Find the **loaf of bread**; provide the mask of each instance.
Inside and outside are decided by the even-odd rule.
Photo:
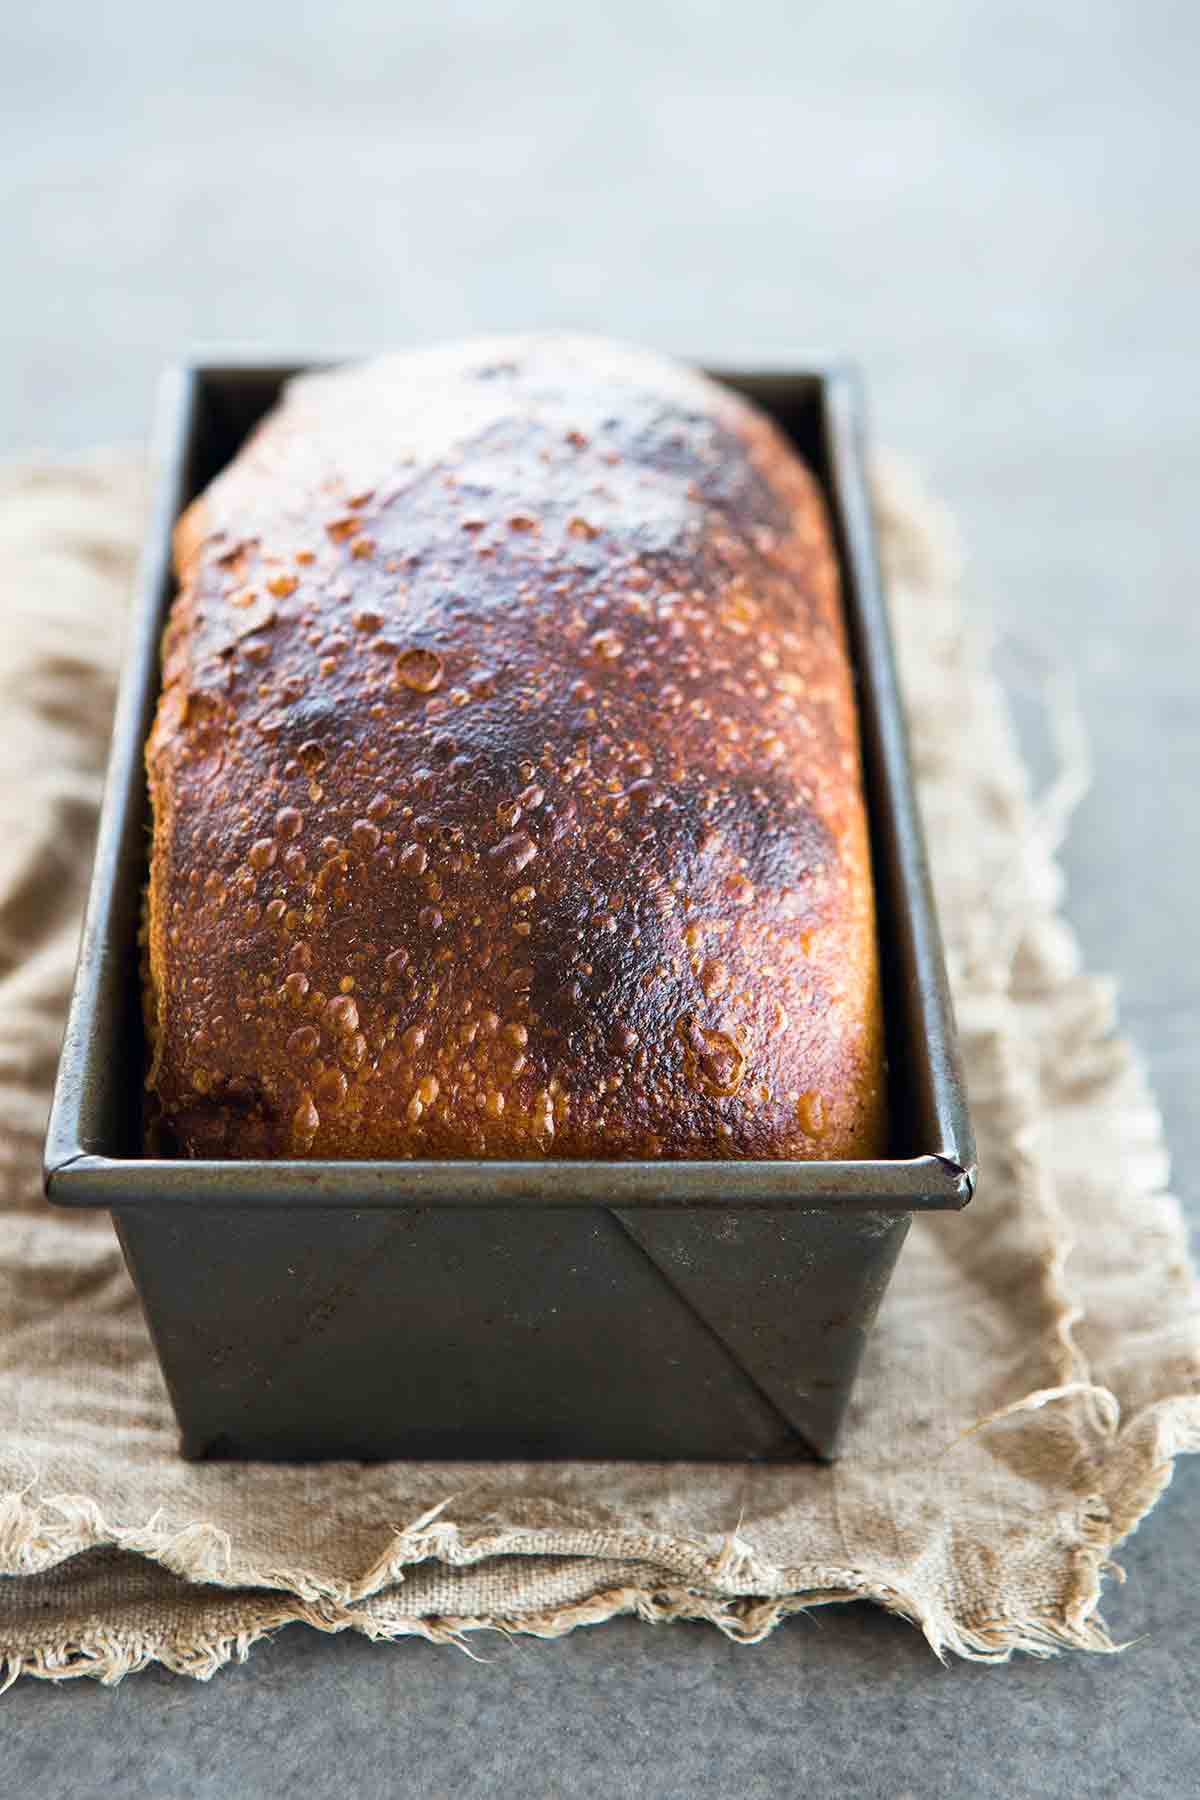
[[[831,535],[816,482],[774,426],[733,391],[656,357],[590,339],[550,336],[480,341],[303,377],[178,525],[178,591],[165,636],[163,691],[147,752],[154,825],[145,928],[151,1095],[170,1153],[219,1158],[862,1158],[885,1151],[883,1048],[873,898],[854,699]]]

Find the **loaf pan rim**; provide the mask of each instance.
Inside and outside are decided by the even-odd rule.
[[[168,1203],[349,1206],[500,1205],[749,1208],[776,1207],[896,1211],[961,1208],[973,1197],[977,1178],[974,1145],[883,596],[862,459],[862,387],[856,366],[845,357],[817,356],[783,369],[772,361],[734,366],[697,359],[714,379],[743,388],[792,389],[818,395],[830,474],[827,496],[839,535],[839,559],[868,630],[873,718],[879,727],[888,812],[896,831],[911,969],[923,1031],[939,1147],[916,1156],[865,1161],[578,1160],[212,1161],[111,1157],[87,1137],[88,1056],[101,1032],[102,984],[122,978],[105,952],[128,845],[132,794],[142,775],[146,715],[159,693],[158,642],[170,574],[171,535],[181,507],[190,434],[203,387],[237,376],[278,384],[294,373],[342,362],[336,353],[290,359],[215,348],[169,364],[162,377],[153,448],[156,476],[114,721],[92,876],[72,997],[47,1134],[43,1169],[46,1197],[57,1205],[106,1207]]]
[[[976,1175],[951,1159],[932,1154],[907,1159],[820,1162],[676,1159],[670,1162],[566,1159],[296,1160],[121,1159],[75,1150],[45,1169],[46,1197],[63,1206],[105,1208],[173,1204],[349,1207],[354,1210],[406,1206],[555,1208],[603,1205],[624,1208],[742,1210],[855,1210],[900,1211],[962,1208],[973,1196]]]

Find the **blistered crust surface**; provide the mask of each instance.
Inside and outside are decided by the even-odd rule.
[[[304,378],[179,525],[178,592],[164,642],[164,687],[147,754],[155,819],[148,924],[155,1058],[150,1080],[171,1149],[194,1157],[842,1157],[883,1153],[884,1114],[878,966],[853,696],[830,533],[813,479],[763,416],[723,389],[659,359],[584,339],[487,341]]]

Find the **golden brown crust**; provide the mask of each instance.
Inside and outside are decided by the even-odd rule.
[[[553,337],[477,343],[303,379],[177,529],[178,594],[164,640],[164,688],[147,755],[155,819],[148,929],[156,1053],[150,1081],[179,1152],[222,1157],[852,1157],[883,1153],[885,1107],[873,902],[851,680],[830,535],[815,482],[765,418],[726,390],[653,357],[588,340]]]

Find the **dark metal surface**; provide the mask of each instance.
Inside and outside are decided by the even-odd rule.
[[[867,1332],[908,1228],[907,1214],[617,1212],[600,1206],[532,1212],[401,1207],[357,1215],[340,1208],[247,1211],[228,1205],[172,1216],[163,1209],[123,1208],[114,1214],[123,1249],[143,1301],[189,1456],[271,1458],[562,1458],[769,1460],[832,1454]]]
[[[853,373],[834,365],[785,374],[714,371],[773,414],[821,480],[834,519],[857,680],[879,913],[890,1068],[892,1155],[870,1162],[186,1162],[144,1158],[139,1100],[144,1063],[137,941],[148,815],[141,754],[157,695],[159,635],[172,590],[169,535],[181,509],[231,457],[300,362],[268,366],[192,366],[167,376],[160,418],[160,483],[116,721],[91,894],[46,1148],[46,1193],[57,1204],[111,1207],[150,1323],[191,1454],[291,1456],[506,1455],[744,1458],[832,1453],[864,1340],[914,1209],[962,1207],[974,1192],[974,1152],[863,477],[861,396]]]

